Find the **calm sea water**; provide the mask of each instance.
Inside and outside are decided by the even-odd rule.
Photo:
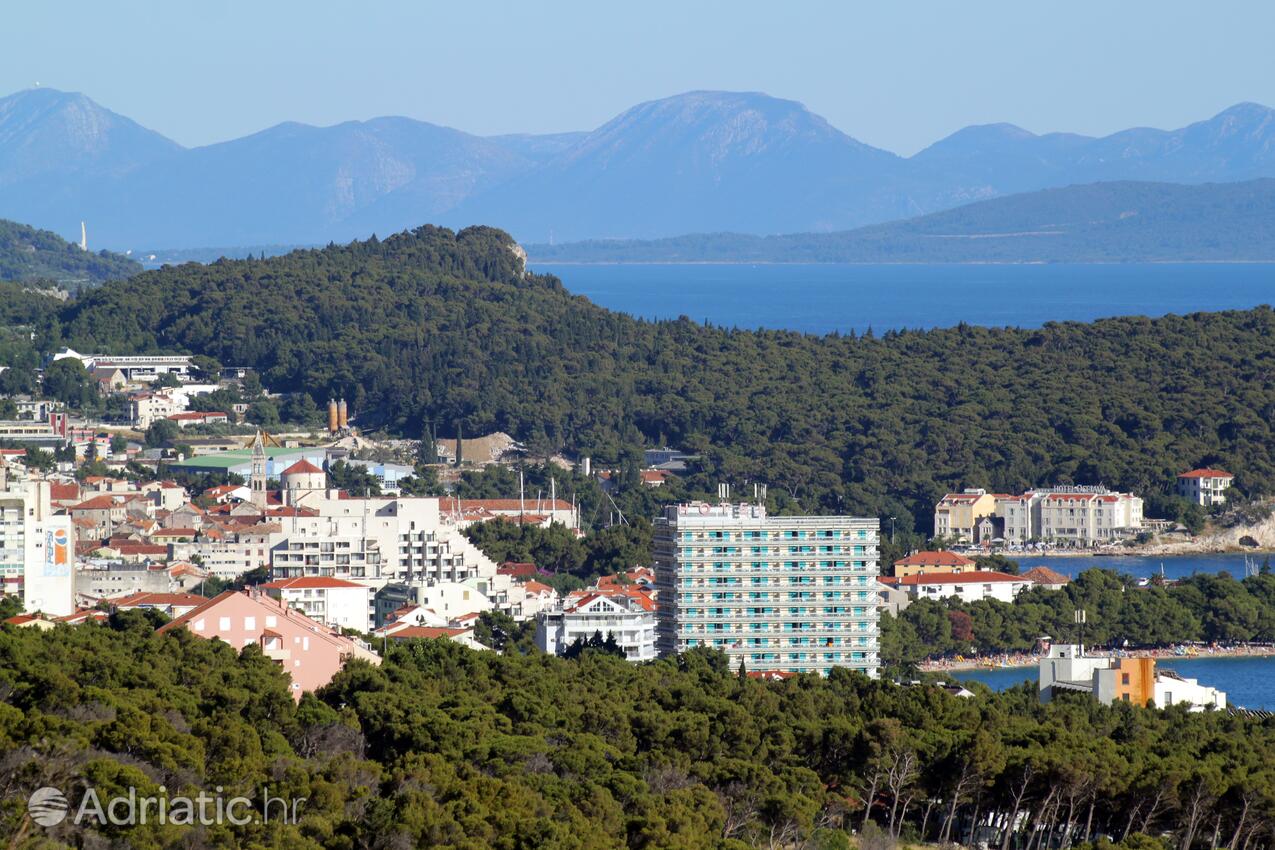
[[[1275,710],[1275,657],[1201,658],[1157,660],[1157,666],[1175,670],[1183,676],[1196,679],[1202,684],[1218,688],[1226,692],[1229,705],[1252,709]],[[979,681],[998,691],[1007,689],[1026,681],[1037,682],[1037,670],[1033,667],[952,672],[952,677],[966,681]]]
[[[1099,557],[1081,556],[1034,556],[1009,553],[1008,557],[1018,562],[1023,572],[1033,567],[1044,565],[1074,579],[1081,571],[1092,568],[1103,568],[1139,578],[1149,578],[1162,572],[1167,579],[1179,579],[1198,573],[1215,574],[1226,571],[1239,580],[1246,575],[1246,555],[1234,553],[1146,557],[1140,556]],[[1247,555],[1250,567],[1260,568],[1267,554]],[[1270,555],[1271,561],[1275,566],[1275,555]]]
[[[1275,302],[1275,264],[839,265],[652,264],[632,265],[571,265],[531,263],[533,271],[557,274],[569,291],[586,296],[599,305],[645,318],[675,318],[682,316],[726,327],[787,329],[815,333],[953,326],[963,321],[974,325],[1036,327],[1050,321],[1084,321],[1120,315],[1148,315],[1247,308]]]

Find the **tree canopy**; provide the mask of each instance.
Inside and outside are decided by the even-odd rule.
[[[137,611],[113,615],[109,623],[41,630],[0,626],[0,756],[5,794],[0,823],[17,846],[344,848],[654,848],[845,847],[849,833],[935,842],[976,839],[995,847],[1065,847],[1112,839],[1128,850],[1206,847],[1269,848],[1275,815],[1275,725],[1257,717],[1102,705],[1079,694],[1041,705],[1030,687],[960,699],[932,686],[901,686],[841,670],[765,683],[731,669],[722,654],[704,651],[636,666],[584,641],[575,659],[475,651],[443,639],[392,645],[381,668],[353,661],[328,686],[294,704],[283,672],[254,645],[240,650],[184,632],[155,635],[159,615]],[[68,823],[48,829],[24,822],[26,796],[41,785],[62,788],[74,802],[88,785],[109,796],[134,785],[143,796],[163,785],[171,795],[221,788],[228,796],[305,798],[298,822],[195,827],[149,824],[84,834]]]

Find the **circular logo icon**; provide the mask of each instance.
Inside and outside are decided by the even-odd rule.
[[[59,824],[67,817],[68,807],[68,801],[64,794],[55,788],[45,786],[38,789],[31,795],[28,801],[28,812],[33,821],[42,827],[51,827]]]

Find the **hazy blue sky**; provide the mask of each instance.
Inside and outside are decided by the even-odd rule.
[[[1034,131],[1064,130],[1100,134],[1134,125],[1176,127],[1246,99],[1275,105],[1275,2],[1143,0],[985,2],[981,0],[792,2],[734,0],[542,2],[253,0],[109,0],[7,3],[0,24],[0,94],[40,84],[78,91],[188,146],[228,139],[286,120],[323,124],[388,114],[404,115],[482,134],[590,129],[637,102],[698,88],[757,90],[802,101],[843,131],[869,143],[907,154],[966,124],[1008,120]]]

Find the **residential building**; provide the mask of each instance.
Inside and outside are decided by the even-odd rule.
[[[878,580],[875,587],[878,598],[878,606],[882,612],[886,612],[896,617],[910,605],[911,598],[906,591],[900,588],[895,584],[887,583],[883,580]]]
[[[1177,491],[1180,496],[1194,503],[1208,507],[1225,504],[1227,499],[1226,492],[1235,480],[1233,475],[1220,469],[1200,468],[1179,475],[1177,479]]]
[[[1119,701],[1129,702],[1139,706],[1153,705],[1161,708],[1173,705],[1185,705],[1192,711],[1211,709],[1222,710],[1226,709],[1226,694],[1218,689],[1198,684],[1198,680],[1185,678],[1171,670],[1157,670],[1156,659],[1088,655],[1080,645],[1053,645],[1039,663],[1038,674],[1039,695],[1042,702],[1049,702],[1059,692],[1089,693],[1106,705]]]
[[[129,395],[127,401],[129,418],[133,426],[138,429],[145,430],[156,421],[170,417],[180,412],[176,401],[168,393],[149,391],[140,391]]]
[[[894,576],[899,578],[912,575],[943,573],[962,573],[976,570],[977,566],[974,560],[952,552],[940,550],[916,552],[894,562]]]
[[[743,661],[747,669],[826,673],[834,667],[848,667],[875,677],[878,670],[878,611],[875,584],[878,574],[878,520],[845,516],[768,516],[763,505],[696,503],[668,506],[655,525],[654,564],[657,591],[657,645],[662,655],[702,646],[722,650],[736,663]]]
[[[989,598],[1010,603],[1024,589],[1034,586],[1034,582],[1027,578],[994,571],[976,571],[965,573],[943,573],[910,575],[906,577],[885,580],[907,593],[912,600],[923,599],[941,599],[953,597],[965,602],[974,602]]]
[[[490,649],[477,641],[474,637],[473,629],[468,627],[438,627],[409,625],[387,632],[388,639],[397,641],[415,639],[448,639],[474,650],[486,650]]]
[[[636,589],[602,592],[595,589],[570,593],[560,607],[542,612],[537,616],[535,638],[537,647],[546,653],[562,655],[576,640],[587,641],[596,634],[604,638],[611,635],[630,661],[647,661],[657,658],[655,604],[649,596]]]
[[[959,493],[948,493],[936,505],[934,521],[934,537],[963,543],[974,543],[977,539],[977,527],[980,520],[995,514],[996,496],[982,489],[966,489]]]
[[[85,355],[68,348],[52,356],[52,361],[68,358],[77,359],[88,369],[107,372],[119,370],[129,382],[150,382],[159,376],[165,374],[174,374],[180,377],[185,377],[189,374],[191,357],[184,355]]]
[[[68,615],[74,611],[73,576],[75,557],[75,539],[71,517],[55,511],[51,503],[51,482],[29,476],[23,467],[11,466],[0,458],[0,580],[6,593],[20,593],[26,612],[40,612],[52,616]]]
[[[95,604],[103,599],[142,594],[155,595],[190,593],[199,588],[209,574],[189,563],[149,564],[110,562],[95,560],[75,571],[73,579],[74,594],[77,601],[86,604]]]
[[[495,603],[472,582],[426,581],[386,583],[376,594],[374,622],[379,625],[389,622],[392,613],[406,607],[428,609],[449,622],[468,615],[497,610]]]
[[[274,580],[261,585],[261,589],[271,596],[300,611],[310,618],[338,629],[347,628],[359,631],[369,631],[374,615],[373,598],[374,592],[371,587],[346,580],[316,576]]]
[[[220,424],[227,424],[229,420],[226,414],[220,411],[183,411],[167,415],[165,418],[176,423],[181,429],[191,426]]]
[[[1070,583],[1070,578],[1046,566],[1037,566],[1021,574],[1022,578],[1032,581],[1036,586],[1054,590],[1061,589]]]
[[[304,691],[313,691],[328,683],[348,660],[355,658],[379,665],[380,659],[365,643],[345,636],[260,591],[236,592],[228,590],[158,629],[162,634],[182,627],[201,637],[222,640],[237,649],[253,644],[258,645],[263,654],[277,662],[290,677],[293,696],[298,701]]]

